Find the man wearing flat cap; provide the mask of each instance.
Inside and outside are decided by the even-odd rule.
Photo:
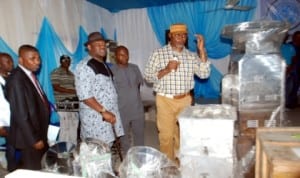
[[[94,32],[88,35],[88,41],[84,44],[89,54],[86,58],[81,61],[76,67],[75,72],[75,85],[78,97],[80,101],[80,108],[79,112],[80,116],[81,126],[80,134],[82,139],[89,138],[94,138],[102,141],[112,146],[114,139],[115,141],[114,129],[117,137],[124,135],[123,127],[122,125],[118,107],[117,94],[113,82],[113,74],[107,65],[104,60],[106,55],[106,45],[105,40],[99,32]]]
[[[191,92],[194,86],[194,75],[196,75],[202,79],[208,78],[210,74],[210,63],[207,59],[206,52],[204,45],[204,38],[200,35],[196,35],[199,55],[191,52],[184,47],[187,40],[187,36],[188,30],[186,24],[177,23],[170,26],[169,43],[161,48],[154,51],[150,57],[146,65],[144,75],[146,81],[153,84],[153,88],[156,94],[157,120],[157,124],[159,136],[160,151],[164,153],[172,160],[179,164],[179,161],[176,154],[179,149],[179,127],[177,117],[178,115],[183,109],[192,104],[192,97]]]

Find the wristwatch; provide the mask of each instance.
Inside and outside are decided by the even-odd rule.
[[[106,110],[103,106],[102,109],[98,112],[101,113],[101,114],[105,112],[106,112]]]

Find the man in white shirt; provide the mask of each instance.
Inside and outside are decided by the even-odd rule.
[[[5,78],[7,78],[10,72],[13,68],[13,61],[10,55],[6,53],[0,53],[0,85],[1,83],[0,92],[0,136],[7,136],[7,132],[4,127],[8,127],[10,123],[10,108],[9,104],[6,99],[4,95]]]
[[[0,136],[6,136],[7,134],[7,132],[4,127],[7,126],[9,126],[10,118],[10,111],[9,104],[6,99],[4,95],[4,92],[5,80],[1,75],[0,77],[0,81],[1,85],[0,90]]]
[[[4,88],[6,83],[6,79],[12,70],[13,68],[13,61],[10,55],[6,53],[0,53],[0,104],[0,136],[6,138],[8,135],[8,128],[10,125],[10,115],[11,115],[10,111],[10,107],[9,103],[6,99],[4,93]],[[15,153],[15,149],[10,145],[6,143],[6,159],[9,160],[7,166],[7,170],[9,171],[13,169],[15,169],[16,165]],[[4,138],[2,141],[5,142]]]

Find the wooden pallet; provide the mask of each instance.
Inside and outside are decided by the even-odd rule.
[[[279,127],[275,128],[258,128],[256,135],[256,155],[255,174],[255,178],[300,178],[300,156],[297,156],[293,151],[294,148],[300,148],[300,127]]]

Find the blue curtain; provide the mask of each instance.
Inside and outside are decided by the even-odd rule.
[[[100,28],[100,33],[102,34],[104,39],[108,39],[108,36],[105,31],[103,27]]]
[[[114,35],[113,40],[117,42],[117,31],[118,30],[114,29]]]
[[[60,54],[64,53],[70,55],[65,51],[67,51],[62,42],[59,38],[58,36],[53,29],[47,18],[44,18],[38,39],[36,45],[40,53],[41,61],[41,66],[39,71],[37,75],[38,79],[41,83],[42,87],[46,94],[51,104],[55,103],[55,99],[54,98],[50,75],[53,70],[57,67],[59,63],[58,61]],[[51,115],[51,123],[57,123],[59,122],[59,118],[56,112],[54,110]]]
[[[201,79],[196,76],[194,77],[195,81],[194,92],[194,97],[197,98],[210,98],[215,99],[220,97],[221,89],[221,81],[223,77],[223,76],[212,64],[211,66],[211,77],[208,79]]]
[[[251,21],[254,14],[254,9],[247,11],[225,10],[223,8],[225,4],[225,0],[215,0],[213,1],[204,1],[184,2],[178,3],[157,7],[151,7],[147,8],[147,13],[157,38],[161,45],[165,45],[165,32],[171,24],[180,22],[181,23],[185,23],[188,27],[189,34],[188,35],[188,48],[192,51],[196,51],[196,43],[194,34],[202,34],[205,38],[205,42],[208,55],[209,58],[217,60],[226,56],[231,53],[231,43],[221,37],[221,33],[224,26],[228,24],[233,24],[246,21]],[[220,96],[220,91],[222,75],[217,69],[213,67],[210,78],[206,80],[202,80],[196,77],[195,84],[195,97],[216,98]],[[242,0],[239,5],[247,5],[256,7],[256,0]]]
[[[84,30],[82,26],[80,26],[79,29],[79,36],[78,40],[79,39],[78,43],[77,48],[74,53],[72,57],[71,69],[74,70],[76,66],[80,61],[81,60],[86,56],[88,55],[88,54],[84,45],[84,44],[87,40],[87,34]]]
[[[36,45],[40,53],[41,59],[41,66],[40,70],[38,74],[38,78],[41,84],[43,89],[47,95],[49,101],[52,106],[55,101],[51,80],[51,72],[59,66],[59,60],[60,56],[64,54],[69,55],[72,59],[71,69],[73,69],[76,64],[85,56],[87,55],[83,43],[87,40],[87,36],[82,27],[79,28],[79,41],[78,46],[74,54],[67,50],[63,43],[59,37],[53,29],[47,18],[44,18],[38,39]],[[59,117],[57,113],[53,110],[51,117],[51,123],[55,124],[59,122]]]
[[[285,60],[287,65],[290,65],[292,61],[292,57],[296,55],[296,53],[295,49],[291,43],[284,43],[281,45],[281,49],[280,47],[282,55]]]

